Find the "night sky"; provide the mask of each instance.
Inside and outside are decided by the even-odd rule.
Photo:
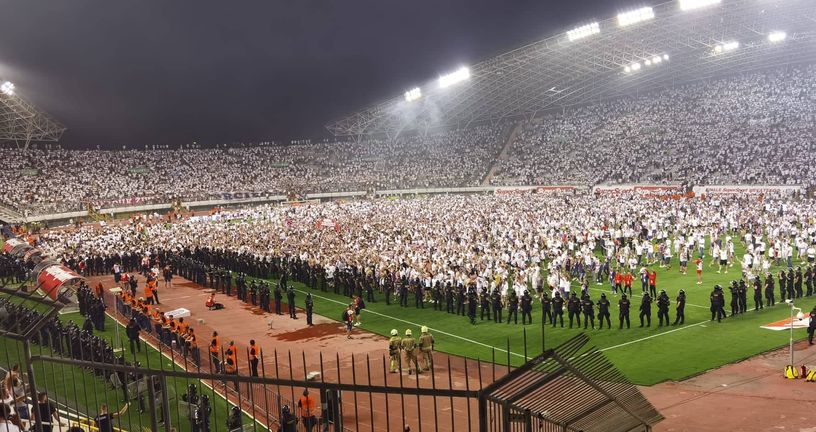
[[[287,0],[248,1],[94,0],[18,0],[0,2],[0,78],[15,82],[17,92],[53,115],[67,127],[62,146],[115,148],[167,144],[174,146],[195,141],[206,144],[325,137],[324,123],[413,87],[461,65],[467,65],[542,38],[586,20],[610,18],[623,8],[631,9],[643,5],[632,1],[573,0],[560,2],[541,0]]]

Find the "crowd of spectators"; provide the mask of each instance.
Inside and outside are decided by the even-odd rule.
[[[187,201],[217,198],[228,192],[250,192],[271,195],[301,196],[306,193],[436,187],[478,186],[487,178],[493,185],[534,185],[650,182],[654,183],[811,185],[816,182],[814,138],[816,95],[816,66],[793,66],[702,81],[550,113],[521,124],[505,155],[499,156],[515,124],[508,121],[453,130],[401,135],[394,139],[367,139],[317,143],[306,141],[288,145],[222,146],[212,149],[203,148],[127,150],[122,151],[39,149],[23,152],[13,149],[0,149],[0,204],[31,214],[84,210],[88,201],[97,208],[154,202],[167,203],[179,197]]]
[[[508,125],[497,127],[480,126],[462,130],[432,132],[422,136],[404,136],[392,141],[375,139],[281,146],[259,146],[200,149],[123,150],[119,151],[87,150],[77,151],[57,149],[45,150],[34,149],[23,152],[13,149],[0,149],[0,182],[3,186],[0,204],[31,214],[86,210],[88,201],[97,208],[146,203],[167,203],[176,198],[202,200],[220,197],[222,193],[238,192],[295,195],[311,192],[357,191],[440,186],[447,187],[479,185],[492,159],[497,156],[506,137]]]
[[[813,125],[816,118],[816,66],[810,65],[747,73],[725,78],[702,81],[636,96],[624,97],[544,116],[524,124],[514,140],[507,159],[500,162],[492,184],[581,184],[650,182],[686,182],[692,184],[814,184],[816,175],[810,168],[816,161],[816,142]]]

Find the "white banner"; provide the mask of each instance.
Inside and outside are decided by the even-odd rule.
[[[693,189],[695,195],[729,195],[741,194],[750,195],[773,194],[792,194],[796,192],[804,192],[804,188],[800,186],[751,185],[714,185],[710,186],[695,186]]]

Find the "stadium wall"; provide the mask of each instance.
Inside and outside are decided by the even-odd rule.
[[[305,194],[306,200],[318,200],[357,199],[370,195],[379,197],[451,194],[491,194],[502,195],[522,193],[575,193],[580,192],[605,193],[617,193],[625,191],[637,191],[645,195],[676,192],[681,192],[684,187],[679,184],[616,184],[591,187],[576,185],[489,186],[438,188],[424,188],[377,190],[372,192],[358,191]],[[708,185],[692,187],[696,196],[724,194],[760,194],[775,193],[792,194],[805,192],[805,187],[794,185],[777,186],[773,185]],[[277,203],[287,201],[287,197],[283,195],[249,196],[258,194],[222,194],[222,199],[183,202],[182,206],[188,209],[200,209],[247,204]],[[139,213],[171,210],[172,203],[103,208],[98,213],[112,216],[125,213]],[[66,221],[73,219],[88,217],[88,211],[71,212],[31,216],[19,221],[6,221],[11,223],[26,222]],[[244,196],[248,198],[235,198]]]

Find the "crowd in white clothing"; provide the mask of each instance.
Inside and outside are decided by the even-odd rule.
[[[816,225],[813,216],[816,205],[812,200],[737,198],[717,199],[644,199],[634,195],[597,196],[590,194],[531,194],[507,196],[447,196],[410,200],[365,200],[343,203],[327,203],[293,207],[281,205],[220,212],[210,216],[193,217],[173,223],[143,221],[49,231],[38,239],[39,245],[47,254],[67,259],[134,252],[143,253],[160,248],[181,250],[205,247],[248,253],[257,256],[297,257],[313,265],[323,266],[329,274],[335,269],[352,266],[379,275],[386,271],[422,280],[507,290],[509,285],[519,292],[529,288],[555,287],[579,275],[584,282],[603,265],[635,272],[645,262],[689,260],[690,256],[717,254],[724,250],[730,263],[738,262],[733,255],[733,242],[746,240],[751,258],[739,257],[749,272],[760,273],[772,260],[802,259],[815,253]],[[319,228],[324,220],[332,220],[331,229]]]
[[[620,183],[644,183],[816,185],[816,138],[816,65],[788,67],[689,84],[632,97],[625,97],[551,114],[521,124],[504,158],[499,156],[516,124],[509,121],[457,130],[401,135],[394,139],[371,138],[354,141],[237,147],[107,151],[29,150],[0,149],[0,203],[31,215],[85,209],[88,201],[98,208],[150,202],[168,203],[177,197],[186,201],[217,198],[229,191],[300,197],[309,192],[363,191],[433,187],[477,186],[487,179],[495,185],[534,185]]]

